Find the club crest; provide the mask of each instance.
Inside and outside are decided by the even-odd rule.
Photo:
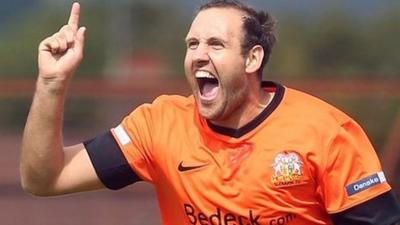
[[[272,181],[275,186],[283,186],[299,184],[303,176],[303,162],[297,153],[291,152],[286,152],[282,153],[279,153],[274,159],[272,166],[274,173],[271,178]]]

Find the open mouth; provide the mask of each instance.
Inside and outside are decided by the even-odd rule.
[[[196,77],[200,92],[200,97],[205,100],[210,100],[214,99],[217,95],[219,90],[219,82],[217,78],[212,74],[206,71],[197,71],[195,75]]]

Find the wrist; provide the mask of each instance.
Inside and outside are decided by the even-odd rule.
[[[68,79],[61,79],[57,77],[51,78],[43,78],[45,77],[39,75],[36,84],[36,91],[41,91],[46,92],[50,94],[58,96],[61,95],[65,95],[66,92],[68,87],[69,81]]]

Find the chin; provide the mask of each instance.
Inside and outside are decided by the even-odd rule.
[[[200,115],[204,118],[208,120],[212,120],[215,119],[216,116],[211,112],[208,110],[204,110],[200,109],[199,112]]]
[[[222,118],[224,113],[224,105],[219,104],[217,103],[221,103],[217,101],[210,103],[202,103],[199,97],[200,96],[195,96],[199,112],[200,115],[204,118],[208,120],[212,120],[214,121],[218,120]]]
[[[204,118],[208,120],[213,120],[217,118],[218,116],[218,114],[213,110],[206,108],[203,106],[199,106],[199,114]]]
[[[199,106],[199,114],[204,118],[208,120],[214,121],[218,121],[219,120],[223,117],[223,113],[221,109],[210,108],[202,106]]]

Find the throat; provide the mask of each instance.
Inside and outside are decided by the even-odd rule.
[[[237,130],[249,124],[256,123],[261,115],[263,114],[271,102],[274,96],[274,93],[269,93],[265,92],[261,94],[263,96],[247,99],[240,104],[235,107],[233,112],[228,114],[224,117],[217,120],[210,120],[211,123],[217,126],[228,128],[232,129]]]

